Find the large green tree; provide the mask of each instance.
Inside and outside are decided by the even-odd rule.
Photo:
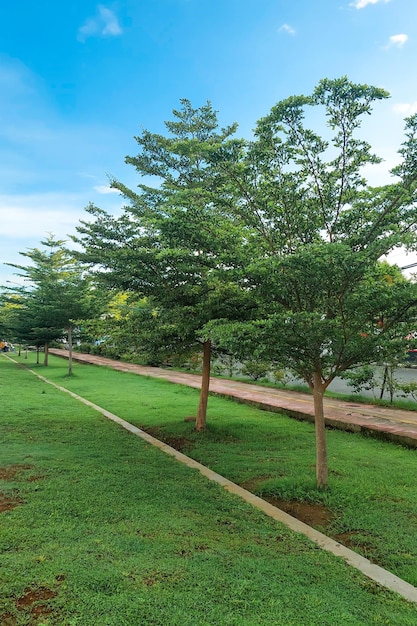
[[[205,428],[210,374],[211,350],[210,336],[202,339],[202,328],[209,320],[223,317],[235,319],[248,317],[251,306],[250,294],[237,285],[230,253],[231,248],[237,256],[241,245],[240,229],[236,230],[229,218],[216,208],[223,191],[223,182],[217,163],[223,153],[233,152],[230,146],[241,143],[231,138],[237,126],[220,129],[216,114],[210,103],[195,109],[188,100],[182,100],[180,110],[174,110],[174,120],[166,122],[166,136],[145,131],[135,138],[140,150],[136,156],[126,158],[126,162],[134,167],[141,178],[137,191],[133,191],[117,180],[112,180],[112,186],[120,191],[127,201],[122,215],[117,218],[92,205],[86,208],[93,221],[81,221],[76,240],[85,250],[79,257],[94,267],[103,283],[110,287],[128,291],[138,297],[148,296],[161,313],[164,324],[159,327],[163,333],[169,323],[171,339],[186,348],[199,342],[203,353],[203,377],[196,426],[197,431]]]
[[[207,331],[220,342],[242,356],[257,354],[259,358],[268,358],[289,367],[310,386],[314,397],[317,451],[317,483],[322,488],[328,481],[323,402],[323,394],[333,379],[348,369],[380,358],[390,339],[404,334],[416,304],[416,286],[407,281],[394,280],[395,276],[386,266],[381,274],[380,259],[398,245],[416,246],[417,116],[406,120],[406,139],[400,151],[402,163],[392,172],[397,177],[392,184],[376,188],[369,185],[364,177],[364,167],[381,162],[358,132],[363,116],[370,114],[372,103],[389,96],[384,90],[369,86],[353,84],[346,78],[321,81],[311,96],[294,96],[276,104],[268,115],[257,123],[254,141],[249,144],[244,157],[224,159],[220,165],[231,189],[230,197],[239,190],[239,201],[230,203],[228,210],[232,221],[246,230],[246,262],[247,284],[262,304],[263,315],[249,323],[211,322]],[[321,135],[308,126],[306,118],[320,124]]]

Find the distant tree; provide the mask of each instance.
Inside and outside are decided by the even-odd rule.
[[[19,254],[31,260],[31,265],[8,264],[18,270],[17,275],[23,278],[27,285],[14,291],[14,296],[20,303],[17,315],[15,330],[19,337],[35,345],[44,345],[44,365],[48,366],[48,353],[50,343],[67,335],[69,350],[69,361],[68,374],[72,375],[72,339],[74,326],[79,319],[96,314],[101,305],[101,299],[93,288],[81,265],[75,260],[64,246],[64,241],[55,239],[51,234],[47,239],[41,242],[42,248],[33,248]]]

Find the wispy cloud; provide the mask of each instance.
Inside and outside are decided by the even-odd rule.
[[[284,32],[291,35],[295,35],[296,34],[296,30],[288,24],[286,23],[284,23],[278,30],[278,32]]]
[[[87,19],[83,25],[78,29],[78,40],[83,42],[90,37],[113,37],[122,35],[123,30],[119,23],[118,19],[115,13],[111,10],[102,5],[98,5],[97,12],[95,16]]]
[[[390,48],[394,46],[397,47],[403,47],[404,45],[408,40],[408,35],[404,34],[397,34],[389,37],[389,41],[386,47],[386,48]]]
[[[413,115],[413,114],[417,113],[417,101],[410,103],[398,103],[393,106],[393,111],[402,115],[407,116]]]
[[[104,185],[98,185],[93,187],[93,188],[97,193],[107,195],[117,193],[115,194],[120,194],[120,190]]]
[[[387,3],[391,1],[389,0],[354,0],[350,5],[357,9],[362,9],[366,7],[368,5],[374,5],[380,3]]]
[[[41,193],[26,195],[0,195],[0,217],[2,225],[2,236],[24,239],[36,237],[40,238],[44,236],[46,232],[50,231],[60,237],[65,235],[69,232],[73,232],[82,212],[81,206],[82,196],[78,194],[50,193]]]

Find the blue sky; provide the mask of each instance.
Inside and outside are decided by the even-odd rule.
[[[50,233],[65,239],[85,216],[84,208],[90,201],[108,210],[117,210],[122,204],[120,197],[108,189],[108,175],[115,176],[132,187],[139,181],[132,167],[124,164],[124,156],[136,154],[135,136],[144,128],[159,133],[181,98],[189,98],[196,107],[210,99],[224,125],[237,121],[240,135],[249,136],[257,120],[268,112],[277,101],[293,94],[310,93],[320,79],[346,75],[353,81],[381,86],[391,93],[390,100],[377,104],[366,128],[368,139],[385,161],[369,174],[376,184],[390,181],[387,172],[395,164],[397,151],[403,139],[403,118],[417,111],[417,0],[119,0],[115,2],[80,0],[62,3],[55,0],[9,0],[0,7],[0,160],[2,184],[0,190],[0,284],[16,278],[4,262],[26,262],[18,253],[35,246]],[[400,264],[417,261],[417,253],[405,259],[398,255],[392,259]]]

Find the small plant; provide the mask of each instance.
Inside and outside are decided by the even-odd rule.
[[[402,383],[397,383],[397,389],[399,390],[400,394],[402,397],[406,397],[411,396],[412,399],[417,402],[417,382],[411,381],[412,382]]]
[[[273,371],[272,370],[272,374],[273,380],[276,384],[284,386],[284,387],[290,382],[291,378],[290,374],[286,371],[282,369],[277,369]]]
[[[216,363],[213,369],[215,372],[221,375],[225,375],[230,378],[234,378],[232,377],[239,372],[239,366],[238,362],[234,356],[230,354],[220,354],[218,357],[218,363]]]
[[[376,398],[375,391],[378,386],[378,382],[375,373],[375,369],[369,365],[364,366],[344,373],[343,377],[346,381],[349,387],[352,387],[353,391],[358,394],[363,390],[372,391],[374,398]]]
[[[260,361],[252,360],[248,360],[250,361],[245,361],[242,367],[242,373],[247,376],[256,381],[265,377],[269,373],[270,369],[270,363]]]

